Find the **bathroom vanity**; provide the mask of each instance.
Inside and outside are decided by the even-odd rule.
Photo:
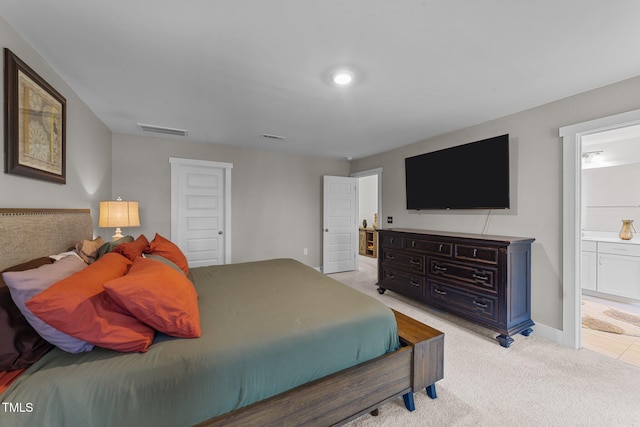
[[[582,240],[581,286],[584,294],[606,297],[617,297],[625,299],[631,299],[640,301],[640,238],[636,237],[630,240],[622,240],[616,236],[605,233],[584,233]]]

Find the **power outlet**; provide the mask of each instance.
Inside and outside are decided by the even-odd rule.
[[[308,255],[308,248],[304,248],[303,251],[303,255]]]
[[[393,218],[392,216],[388,216],[387,219],[387,224],[392,224],[393,222]]]

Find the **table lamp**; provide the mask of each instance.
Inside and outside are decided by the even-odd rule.
[[[123,237],[120,227],[135,227],[140,226],[138,207],[138,202],[132,201],[124,201],[119,197],[116,201],[101,201],[100,204],[99,227],[116,227],[115,234],[111,237],[115,240],[119,239]]]

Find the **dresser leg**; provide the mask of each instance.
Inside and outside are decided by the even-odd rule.
[[[496,337],[496,339],[500,344],[502,346],[506,348],[510,348],[509,347],[514,341],[514,339],[507,335],[501,334]]]
[[[523,336],[527,336],[528,337],[533,331],[533,329],[532,328],[528,328],[526,329],[521,332],[520,332]]]
[[[413,411],[415,410],[414,397],[413,392],[408,392],[410,393],[407,393],[402,396],[404,401],[405,406],[408,411]]]
[[[379,287],[377,290],[379,294],[384,294],[386,290],[385,288]]]

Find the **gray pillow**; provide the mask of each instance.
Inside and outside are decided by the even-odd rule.
[[[105,243],[98,249],[97,254],[96,260],[98,259],[107,253],[111,252],[114,249],[119,245],[123,243],[127,243],[132,242],[136,239],[129,235],[114,241]]]

